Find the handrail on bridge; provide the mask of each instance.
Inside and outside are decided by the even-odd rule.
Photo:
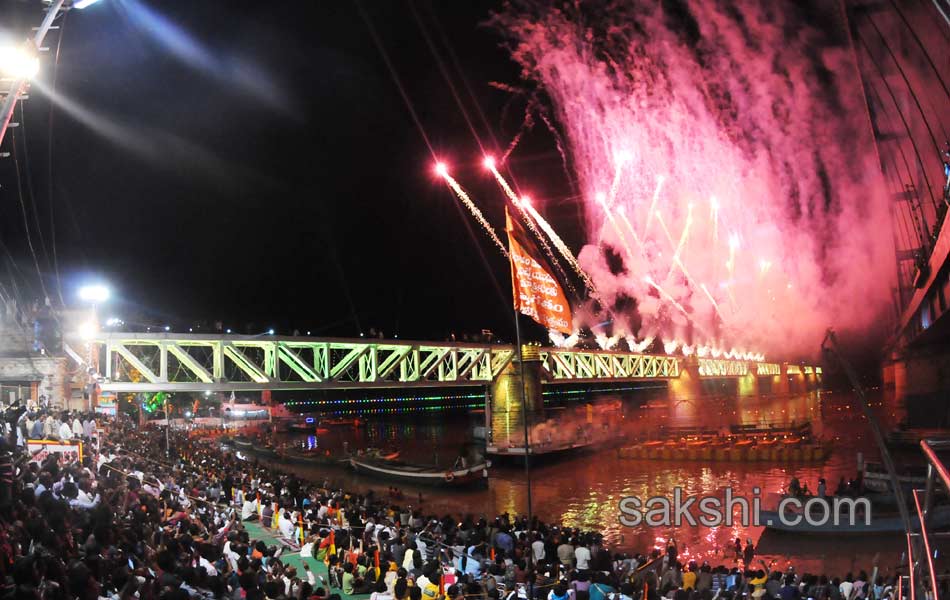
[[[937,454],[936,449],[943,448],[950,448],[950,441],[938,441],[922,439],[919,444],[928,463],[924,490],[914,489],[913,496],[920,528],[919,534],[908,532],[908,573],[910,593],[910,598],[914,600],[916,593],[917,577],[915,571],[919,568],[916,564],[918,557],[914,556],[912,540],[913,535],[919,535],[923,543],[926,556],[927,577],[925,581],[930,583],[930,599],[939,600],[939,591],[938,578],[933,561],[934,557],[930,542],[931,536],[927,528],[927,518],[933,505],[934,497],[936,490],[936,480],[938,476],[943,485],[944,492],[950,491],[950,471]],[[921,501],[921,492],[923,492],[923,501]]]

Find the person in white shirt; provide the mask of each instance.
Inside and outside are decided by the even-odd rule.
[[[424,563],[427,559],[427,544],[418,537],[416,537],[416,547],[419,553],[421,559]]]
[[[542,539],[536,536],[534,540],[531,545],[534,561],[537,564],[543,562],[545,557],[545,545]]]
[[[285,538],[292,539],[294,535],[294,524],[289,513],[284,511],[279,517],[278,528],[281,534]]]
[[[326,521],[327,516],[328,512],[328,508],[327,503],[321,500],[320,504],[320,508],[318,510],[317,515],[317,519],[321,524]]]
[[[257,505],[256,501],[252,501],[248,498],[246,498],[242,506],[241,515],[241,520],[245,521],[257,516],[258,512],[257,509]]]
[[[591,558],[591,554],[589,550],[586,546],[580,545],[575,549],[576,567],[579,570],[587,570],[589,567],[589,562]]]
[[[218,572],[211,562],[209,562],[204,556],[199,556],[199,566],[204,568],[206,572],[209,577],[214,577],[218,575]]]
[[[43,426],[43,434],[44,438],[49,439],[54,433],[54,418],[52,415],[48,415],[45,420]]]
[[[237,572],[238,570],[238,561],[240,557],[238,553],[233,551],[231,548],[231,542],[229,539],[225,544],[223,550],[223,555],[229,563],[231,570]]]
[[[72,431],[68,422],[64,422],[60,424],[58,432],[59,439],[65,441],[71,439],[72,435]]]
[[[79,438],[84,435],[84,430],[82,424],[78,416],[73,419],[72,424],[72,433],[74,437]]]

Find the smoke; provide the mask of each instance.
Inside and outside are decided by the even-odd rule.
[[[509,4],[493,21],[508,37],[512,56],[546,93],[569,147],[571,165],[585,200],[588,241],[577,257],[598,288],[594,312],[612,318],[612,335],[682,341],[690,349],[705,346],[781,353],[815,352],[827,327],[866,329],[886,308],[895,265],[890,219],[857,71],[837,4],[820,10],[803,3],[761,1],[619,2]]]

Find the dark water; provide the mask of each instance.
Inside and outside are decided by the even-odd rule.
[[[674,536],[684,556],[717,564],[733,560],[732,540],[752,538],[764,559],[776,558],[782,566],[788,561],[800,570],[841,574],[870,566],[871,557],[880,551],[882,568],[897,566],[905,545],[903,535],[849,538],[841,536],[797,536],[767,532],[758,527],[731,527],[631,528],[620,525],[618,504],[624,496],[632,495],[644,499],[657,495],[671,497],[677,485],[686,495],[722,497],[729,486],[735,495],[752,497],[754,488],[760,488],[762,509],[775,508],[780,493],[794,475],[813,490],[822,476],[832,491],[840,477],[855,477],[858,452],[874,460],[878,454],[865,418],[851,396],[817,392],[806,395],[782,398],[711,398],[696,402],[651,401],[648,406],[625,405],[625,414],[619,426],[634,432],[654,431],[662,424],[719,426],[812,421],[814,433],[833,444],[833,453],[826,462],[812,465],[757,463],[704,463],[700,461],[655,461],[619,459],[613,450],[578,454],[531,467],[533,512],[546,521],[602,531],[612,547],[646,552]],[[332,453],[362,447],[396,447],[404,459],[449,465],[471,442],[471,426],[481,417],[460,412],[422,413],[401,417],[371,418],[366,429],[336,428],[322,436],[288,436],[284,441],[329,449]],[[419,506],[420,494],[424,511],[440,515],[447,512],[492,516],[505,512],[520,514],[526,510],[527,486],[523,465],[493,466],[488,489],[462,491],[422,489],[400,486],[404,499],[398,502]],[[340,469],[294,468],[314,480],[328,479],[349,489],[387,494],[389,483]],[[904,413],[892,398],[877,396],[872,402],[884,428],[893,427]]]

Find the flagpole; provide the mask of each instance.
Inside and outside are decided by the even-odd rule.
[[[524,437],[524,459],[525,475],[527,486],[527,514],[528,520],[527,531],[530,535],[532,523],[532,498],[530,464],[530,452],[529,429],[528,418],[529,414],[527,408],[525,371],[521,336],[518,310],[514,309],[514,319],[516,338],[517,355],[519,363],[522,411],[523,415]]]

